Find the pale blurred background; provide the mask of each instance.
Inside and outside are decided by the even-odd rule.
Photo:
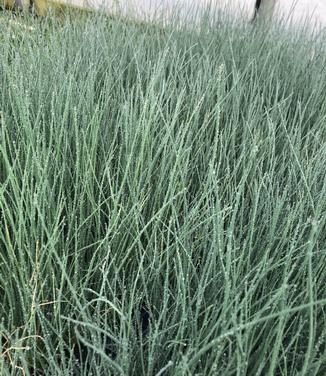
[[[114,14],[120,14],[144,20],[149,19],[168,19],[178,14],[182,18],[192,17],[200,14],[209,6],[213,13],[229,8],[231,12],[245,20],[250,20],[253,16],[254,12],[255,0],[53,0],[54,2],[69,3],[76,6],[91,8],[100,10],[101,9]],[[279,19],[281,18],[296,24],[302,24],[308,19],[311,26],[316,25],[326,27],[326,0],[262,0],[263,4],[272,5],[274,9],[273,17]]]

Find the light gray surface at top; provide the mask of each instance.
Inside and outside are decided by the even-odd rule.
[[[220,11],[228,7],[230,13],[236,14],[245,20],[251,19],[254,13],[255,0],[53,0],[58,2],[70,4],[77,6],[102,10],[109,13],[118,14],[143,20],[156,19],[168,19],[176,14],[180,15],[181,18],[194,17],[209,7],[211,7],[211,12]],[[262,0],[261,13],[272,13],[272,18],[277,19],[284,19],[290,23],[301,24],[308,20],[308,24],[326,27],[326,0]]]

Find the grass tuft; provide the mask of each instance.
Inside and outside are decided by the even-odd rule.
[[[168,27],[164,29],[90,15],[77,19],[23,18],[19,21],[33,28],[29,33],[19,31],[12,39],[12,26],[0,30],[0,375],[324,375],[326,371],[325,327],[326,201],[326,56],[322,41],[310,41],[301,35],[287,34],[280,28],[247,27],[217,20],[198,29]]]

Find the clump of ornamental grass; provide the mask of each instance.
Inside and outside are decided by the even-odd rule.
[[[326,371],[325,334],[326,233],[325,229],[326,187],[325,167],[326,163],[326,57],[322,42],[305,39],[304,35],[285,33],[281,26],[267,29],[262,26],[235,25],[219,19],[196,28],[170,26],[164,29],[93,15],[77,19],[29,19],[35,30],[14,40],[1,28],[0,40],[0,375],[323,375]]]

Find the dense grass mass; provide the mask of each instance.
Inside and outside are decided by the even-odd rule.
[[[287,34],[280,28],[264,30],[263,26],[236,26],[219,20],[198,30],[172,27],[164,30],[89,15],[78,20],[22,19],[35,29],[27,33],[3,27],[0,32],[0,336],[0,375],[239,375],[326,375],[326,240],[325,221],[326,199],[326,54],[322,43]]]

